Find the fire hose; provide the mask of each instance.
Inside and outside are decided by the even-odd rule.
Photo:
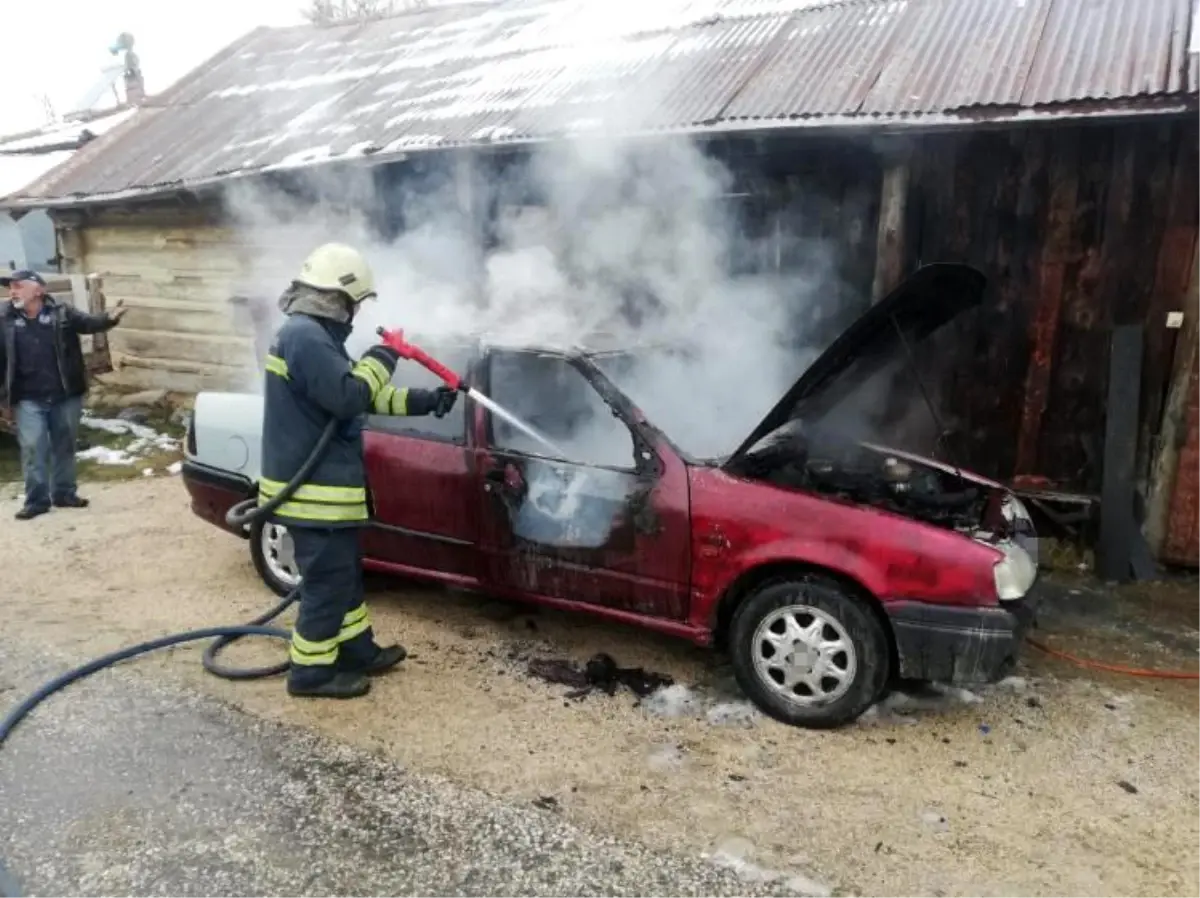
[[[237,639],[254,635],[290,639],[290,634],[285,630],[267,625],[298,599],[298,587],[263,615],[243,625],[213,627],[169,635],[110,653],[71,670],[48,682],[9,712],[0,722],[0,747],[23,718],[48,697],[71,683],[123,660],[161,648],[202,639],[215,639],[202,656],[203,667],[209,672],[224,679],[239,680],[264,678],[285,672],[291,665],[287,662],[261,668],[232,668],[217,664],[216,655]],[[227,513],[225,520],[231,526],[242,527],[271,513],[291,497],[306,480],[323,456],[339,424],[337,418],[330,418],[305,461],[279,492],[260,506],[254,497],[235,504]],[[467,390],[460,376],[417,347],[404,341],[402,331],[387,331],[380,327],[376,333],[403,358],[412,360],[428,369],[453,389],[467,392],[474,397],[483,396],[475,390]]]
[[[207,672],[226,680],[251,680],[279,675],[289,669],[290,661],[259,668],[235,668],[219,664],[216,659],[218,653],[239,639],[249,636],[262,636],[290,640],[290,632],[268,625],[299,598],[298,586],[267,612],[245,624],[209,627],[159,637],[100,656],[70,670],[45,683],[0,719],[0,748],[24,718],[47,698],[71,684],[122,661],[170,646],[208,639],[214,640],[203,653],[202,664]],[[240,527],[267,516],[291,497],[312,472],[323,456],[340,423],[338,419],[330,418],[305,461],[277,495],[259,506],[255,497],[238,503],[227,512],[225,521],[232,526]],[[378,332],[401,357],[415,361],[428,369],[453,389],[475,394],[479,391],[467,391],[460,377],[417,347],[404,341],[401,331],[388,332],[380,328]],[[0,898],[18,898],[21,893],[15,880],[0,861]]]

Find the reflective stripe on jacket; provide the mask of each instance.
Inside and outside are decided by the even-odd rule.
[[[341,422],[319,463],[296,493],[274,511],[272,517],[289,526],[328,527],[359,526],[369,519],[362,435],[363,415],[369,411],[387,414],[405,402],[400,392],[389,384],[390,376],[385,366],[374,358],[365,358],[354,364],[343,346],[351,328],[334,321],[293,313],[278,331],[265,363],[262,463],[258,500],[260,506],[276,495],[303,465],[331,417]]]

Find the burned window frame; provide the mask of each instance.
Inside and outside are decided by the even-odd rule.
[[[655,446],[658,435],[637,412],[631,401],[584,354],[531,347],[491,346],[484,349],[478,367],[478,381],[483,392],[491,397],[493,390],[493,360],[500,354],[534,355],[554,358],[576,370],[599,396],[601,400],[630,434],[633,450],[632,466],[628,467],[595,464],[567,459],[556,459],[496,445],[491,412],[483,408],[481,440],[485,449],[490,452],[549,461],[553,463],[603,469],[634,476],[640,479],[653,479],[661,475],[665,466]]]

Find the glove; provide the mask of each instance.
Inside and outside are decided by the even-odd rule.
[[[408,390],[407,405],[409,415],[419,416],[432,414],[436,417],[441,418],[453,408],[457,398],[457,391],[444,386],[432,390],[414,389]]]
[[[434,392],[434,397],[433,414],[440,419],[450,412],[454,406],[458,395],[458,391],[443,386],[438,388]]]

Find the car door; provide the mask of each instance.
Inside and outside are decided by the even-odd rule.
[[[546,447],[502,417],[480,407],[474,421],[481,546],[492,582],[507,592],[595,605],[667,619],[683,620],[687,612],[689,559],[687,474],[679,458],[659,445],[637,422],[629,403],[610,404],[613,388],[598,371],[581,360],[551,353],[490,349],[484,367],[485,393],[553,441],[561,452]]]
[[[372,520],[362,539],[367,567],[398,573],[427,573],[445,581],[472,584],[478,579],[477,546],[479,535],[475,479],[468,447],[468,402],[463,395],[444,418],[368,415],[364,437],[365,461],[372,505]],[[428,344],[423,347],[448,366],[466,376],[477,353],[472,345],[456,343],[443,345]],[[434,388],[440,384],[436,377],[415,363],[400,361],[391,383],[398,387]]]

